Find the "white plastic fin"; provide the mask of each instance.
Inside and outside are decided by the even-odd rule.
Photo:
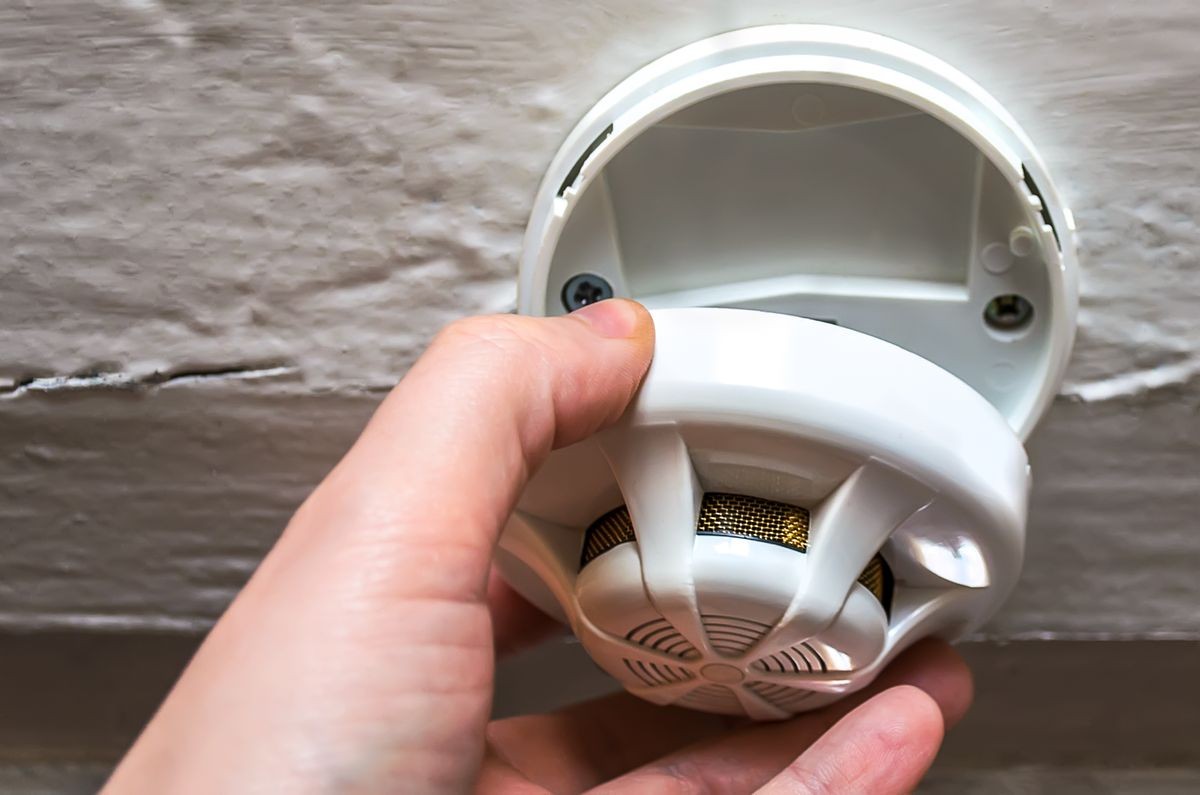
[[[671,705],[683,698],[696,688],[705,684],[703,680],[693,679],[668,685],[655,686],[625,685],[628,692],[649,702],[665,706]]]
[[[861,573],[896,528],[932,498],[930,490],[907,475],[875,459],[857,468],[813,513],[809,538],[807,576],[799,586],[778,628],[762,640],[755,649],[755,653],[791,646],[815,635],[829,626],[837,616]]]
[[[783,711],[743,685],[734,688],[734,692],[742,708],[748,717],[755,720],[780,720],[789,717],[790,713]]]
[[[754,676],[755,680],[766,683],[781,685],[808,690],[820,693],[841,694],[851,689],[855,679],[847,672],[840,672],[797,674],[770,672],[756,672]]]
[[[600,443],[625,500],[639,548],[644,586],[652,605],[705,657],[713,654],[700,622],[694,585],[692,564],[699,509],[703,494],[686,445],[674,425],[640,428],[634,433],[623,433],[619,427],[600,436]]]
[[[585,615],[581,614],[578,623],[577,633],[585,648],[595,645],[605,646],[613,653],[619,653],[622,658],[631,660],[662,665],[669,665],[686,670],[693,674],[697,673],[695,660],[682,659],[674,655],[632,642],[626,638],[608,632],[598,627]]]
[[[530,567],[546,585],[566,615],[570,616],[575,614],[574,572],[568,569],[578,557],[578,533],[575,529],[564,527],[519,510],[512,514],[500,539],[500,546]]]

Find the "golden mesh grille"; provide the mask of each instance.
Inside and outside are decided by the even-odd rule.
[[[870,562],[857,580],[870,591],[882,602],[886,604],[889,600],[885,598],[885,594],[890,588],[888,581],[889,575],[885,568],[885,563],[880,556],[876,555]]]
[[[713,492],[703,496],[697,527],[698,535],[726,535],[746,538],[783,546],[802,553],[807,551],[810,513],[807,509],[775,501],[743,495]],[[636,540],[631,518],[625,506],[619,506],[600,517],[586,530],[581,558],[581,568],[602,554],[621,544]],[[858,579],[886,608],[890,600],[891,574],[881,556],[875,555]]]
[[[581,558],[581,568],[600,555],[621,544],[635,540],[634,530],[627,508],[623,505],[598,518],[586,531]]]
[[[706,493],[703,498],[697,528],[697,534],[726,535],[744,537],[776,544],[802,552],[807,552],[809,524],[809,510],[779,502],[742,495],[723,493]]]

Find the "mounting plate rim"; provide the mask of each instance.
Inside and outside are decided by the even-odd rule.
[[[1057,262],[1047,263],[1050,296],[1044,317],[1049,324],[1046,354],[1038,372],[1030,373],[1020,405],[1004,413],[1014,429],[1024,440],[1056,395],[1074,339],[1078,295],[1074,221],[1027,136],[998,102],[960,72],[925,52],[880,35],[846,28],[810,25],[773,25],[725,33],[676,50],[635,72],[601,99],[569,135],[552,162],[539,189],[526,233],[519,271],[518,312],[537,315],[546,313],[550,267],[562,231],[590,179],[600,172],[611,159],[649,127],[681,107],[735,88],[791,80],[860,87],[913,104],[945,121],[977,147],[1029,201],[1031,225],[1044,220],[1057,250]]]

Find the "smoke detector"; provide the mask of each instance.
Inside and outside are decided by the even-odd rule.
[[[653,310],[657,332],[655,360],[629,411],[615,427],[555,454],[531,481],[501,536],[498,565],[520,594],[570,625],[594,660],[632,692],[652,702],[771,720],[818,707],[865,686],[900,651],[923,636],[962,637],[993,615],[1017,581],[1022,560],[1030,473],[1023,442],[1057,390],[1072,342],[1077,304],[1073,221],[1030,142],[1006,111],[971,80],[924,52],[876,35],[841,28],[785,25],[727,33],[678,50],[641,69],[602,98],[571,133],[552,162],[535,201],[520,269],[519,309],[524,314],[553,316],[614,295],[635,298]]]

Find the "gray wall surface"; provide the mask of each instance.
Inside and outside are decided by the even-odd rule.
[[[203,631],[227,604],[304,495],[347,447],[375,405],[440,326],[462,315],[509,310],[525,218],[542,171],[569,128],[609,87],[652,58],[703,36],[753,24],[796,21],[843,24],[891,35],[941,56],[977,80],[1007,106],[1041,150],[1081,228],[1082,298],[1078,343],[1061,396],[1030,443],[1036,480],[1024,583],[978,641],[1139,641],[1138,648],[1200,639],[1200,268],[1200,5],[1190,0],[1153,0],[1144,3],[914,0],[685,2],[678,0],[407,2],[51,0],[0,6],[0,631]]]

